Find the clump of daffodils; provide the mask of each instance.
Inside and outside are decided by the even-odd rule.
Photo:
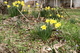
[[[9,3],[5,1],[4,3],[8,5],[7,6],[8,12],[11,17],[19,15],[21,10],[22,10],[22,7],[26,5],[25,4],[24,1],[14,1],[11,5],[7,4]]]
[[[25,5],[24,1],[16,1],[11,4],[13,5],[8,5],[8,2],[6,1],[4,1],[4,4],[7,4],[7,8],[9,8],[13,6],[18,7],[20,7],[20,5],[22,6],[26,6]]]
[[[58,20],[50,19],[46,19],[46,21],[45,21],[47,24],[54,25],[55,28],[57,28],[61,26],[61,23],[59,22],[56,21]],[[47,26],[46,25],[42,25],[41,28],[42,30],[46,30]]]
[[[48,7],[45,7],[45,10],[50,10],[51,9],[49,5]]]
[[[12,3],[13,6],[18,7],[20,6],[18,5],[20,5],[24,6],[24,4],[25,6],[24,1],[16,1]]]
[[[52,30],[56,28],[56,29],[60,27],[61,25],[61,23],[56,20],[52,19],[46,19],[45,23],[43,23],[39,25],[35,28],[34,27],[34,31],[31,32],[35,35],[37,35],[43,40],[48,40],[51,36],[54,31]]]
[[[46,10],[56,10],[56,8],[52,8],[49,6],[44,8]]]
[[[59,22],[56,21],[58,20],[50,19],[46,19],[46,21],[45,21],[47,24],[54,25],[55,28],[57,28],[61,26],[61,23]],[[42,30],[46,30],[47,26],[46,25],[42,25],[41,28]]]

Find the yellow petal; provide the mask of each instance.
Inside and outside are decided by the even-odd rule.
[[[36,5],[39,5],[39,3],[36,3]]]
[[[45,22],[48,23],[51,21],[48,19],[47,18]]]
[[[61,17],[61,15],[59,14],[56,15],[59,17]]]
[[[42,25],[41,28],[42,30],[46,30],[47,26],[46,25]]]
[[[61,26],[61,23],[60,22],[55,24],[55,28],[57,28]]]
[[[50,24],[57,23],[57,20],[50,19]]]
[[[27,6],[30,8],[30,5]]]
[[[5,1],[3,2],[6,4],[9,2]]]
[[[9,8],[12,6],[8,5],[6,6]]]

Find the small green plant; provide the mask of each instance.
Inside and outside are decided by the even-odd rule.
[[[50,38],[52,34],[53,31],[52,30],[61,26],[61,23],[59,22],[56,21],[58,20],[50,19],[46,19],[46,22],[45,20],[46,23],[42,23],[37,25],[39,26],[35,26],[37,27],[32,30],[31,31],[32,34],[37,35],[38,35],[38,38],[39,36],[42,40],[46,40]]]

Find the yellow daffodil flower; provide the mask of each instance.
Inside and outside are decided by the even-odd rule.
[[[56,15],[59,17],[61,17],[61,15],[59,14]]]
[[[47,18],[45,22],[48,23],[51,21],[48,19]]]
[[[61,15],[61,19],[62,18],[65,16]]]
[[[50,6],[48,6],[47,9],[50,10]]]
[[[26,12],[26,10],[22,10],[25,12]]]
[[[56,8],[51,8],[51,10],[56,10]]]
[[[17,4],[19,2],[16,1],[13,3]]]
[[[48,15],[51,16],[52,16],[52,14]]]
[[[21,1],[21,5],[24,6],[25,6],[25,5],[24,1]]]
[[[16,7],[19,7],[19,5],[16,5]]]
[[[36,5],[39,5],[39,3],[36,3]]]
[[[57,23],[57,20],[50,19],[50,24]]]
[[[57,28],[61,26],[61,23],[60,22],[55,24],[55,28]]]
[[[10,8],[12,6],[8,5],[7,4],[7,8]]]
[[[42,30],[46,30],[47,26],[46,25],[42,25],[41,28]]]
[[[23,3],[20,4],[23,6],[25,6],[25,4]]]
[[[47,7],[45,7],[45,10],[47,10]]]
[[[19,4],[22,2],[18,1],[16,2]]]
[[[24,3],[24,1],[21,1],[21,3]]]
[[[4,4],[7,4],[9,2],[5,1],[4,0]]]
[[[50,10],[50,6],[46,7],[45,6],[45,10]]]
[[[30,5],[27,6],[30,8]]]
[[[13,2],[13,4],[12,2],[13,6],[16,6],[16,3]]]

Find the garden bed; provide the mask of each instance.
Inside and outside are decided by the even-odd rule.
[[[72,9],[68,9],[66,10],[68,11],[64,11],[67,9],[57,8],[54,8],[46,7],[41,10],[43,11],[40,11],[41,9],[35,11],[31,8],[30,7],[30,6],[29,4],[27,8],[28,8],[30,9],[27,9],[23,11],[17,12],[20,13],[20,14],[13,15],[13,13],[12,13],[12,17],[10,17],[10,14],[6,15],[2,16],[4,15],[0,15],[0,49],[1,47],[0,52],[7,53],[73,53],[71,52],[76,53],[80,53],[80,49],[79,51],[80,47],[80,23],[79,12],[77,12],[78,10],[78,8],[76,12],[73,8],[74,13],[75,11],[74,15],[72,11],[69,11]],[[32,13],[33,14],[29,13],[32,11],[31,10],[33,10]],[[15,13],[17,11],[13,12]],[[28,10],[30,11],[27,11]]]

